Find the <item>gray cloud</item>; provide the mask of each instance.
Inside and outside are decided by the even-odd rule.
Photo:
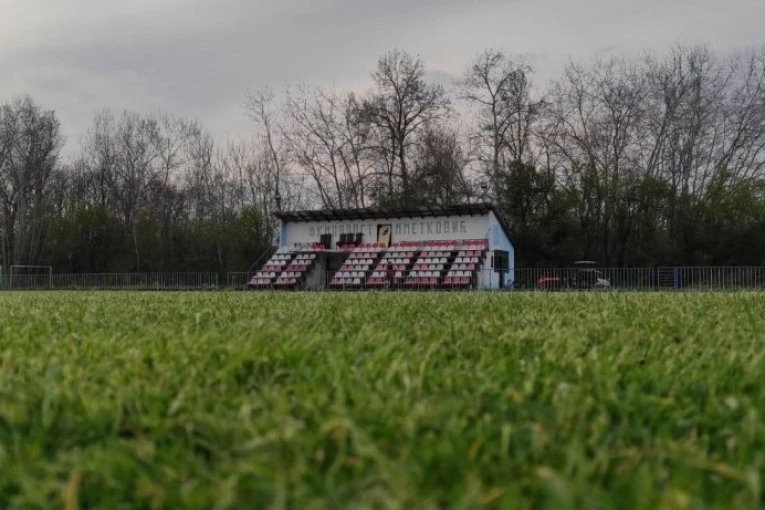
[[[597,52],[636,52],[643,49],[659,50],[677,42],[708,42],[714,49],[729,51],[765,42],[759,25],[765,17],[765,3],[760,0],[677,0],[669,3],[656,0],[588,0],[580,3],[567,0],[390,0],[382,3],[354,0],[201,0],[134,0],[127,2],[96,0],[7,0],[0,4],[0,68],[11,78],[0,80],[0,101],[25,92],[58,111],[74,145],[96,111],[105,108],[145,111],[161,110],[200,118],[218,136],[246,135],[248,127],[241,105],[246,90],[269,85],[277,89],[289,82],[300,81],[343,88],[364,88],[377,57],[390,48],[400,47],[424,57],[432,77],[443,84],[459,77],[472,56],[489,45],[522,55],[539,70],[537,81],[544,83],[558,73],[569,58],[585,58]]]

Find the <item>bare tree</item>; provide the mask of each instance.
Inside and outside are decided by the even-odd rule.
[[[268,157],[265,163],[271,167],[275,180],[275,194],[281,195],[281,182],[287,171],[287,157],[280,131],[274,104],[275,99],[273,93],[265,89],[249,93],[247,100],[247,112],[257,129],[257,134],[267,152]]]
[[[695,261],[693,253],[699,234],[697,230],[702,223],[700,203],[707,203],[713,199],[707,195],[712,191],[720,198],[716,190],[724,180],[726,189],[734,189],[740,184],[763,178],[765,138],[765,48],[723,60],[704,46],[691,47],[675,47],[667,58],[647,57],[644,63],[650,93],[646,101],[647,121],[643,127],[644,141],[643,159],[650,173],[668,181],[672,191],[667,220],[672,236],[680,245],[684,260]]]
[[[500,51],[489,49],[480,54],[468,68],[463,85],[463,98],[478,109],[477,125],[473,138],[477,144],[479,159],[482,164],[483,171],[490,179],[493,189],[498,189],[503,171],[511,162],[517,165],[532,163],[536,159],[533,153],[533,138],[535,126],[544,105],[543,101],[532,98],[532,88],[529,77],[532,72],[531,67],[523,63],[516,63]]]
[[[130,228],[132,234],[136,271],[141,269],[141,261],[137,227],[141,213],[146,210],[148,190],[151,182],[156,178],[158,156],[153,142],[157,137],[158,124],[154,118],[143,118],[135,114],[124,113],[119,121],[117,129],[117,142],[119,158],[119,164],[114,175],[113,190],[117,206],[125,222]]]
[[[0,107],[0,226],[3,232],[3,265],[10,263],[35,263],[44,250],[43,242],[45,233],[46,201],[45,194],[52,174],[56,166],[63,141],[60,131],[60,124],[53,111],[44,111],[27,96],[5,104]]]
[[[117,167],[119,163],[117,135],[117,124],[113,114],[108,111],[103,111],[95,116],[92,126],[83,140],[81,158],[77,165],[86,187],[87,198],[93,203],[105,208],[114,206],[112,188]]]
[[[317,89],[311,90],[302,87],[288,92],[286,110],[288,124],[284,127],[283,132],[292,161],[312,177],[324,208],[364,207],[366,198],[365,186],[372,166],[371,153],[366,147],[368,135],[367,126],[358,120],[359,107],[353,94],[343,96]]]
[[[394,50],[379,58],[376,71],[371,75],[377,88],[362,102],[364,119],[376,130],[377,140],[376,149],[383,165],[382,176],[386,181],[388,197],[399,195],[402,202],[413,202],[414,190],[411,185],[411,178],[409,166],[409,156],[412,148],[416,145],[418,136],[424,127],[446,117],[450,111],[450,100],[441,86],[428,83],[425,78],[425,69],[422,61],[400,50]],[[400,194],[397,193],[397,184],[400,188]]]
[[[413,182],[416,193],[416,199],[419,203],[450,205],[465,202],[472,193],[466,175],[468,161],[462,149],[457,132],[448,128],[430,126],[423,135],[413,157]]]
[[[732,64],[734,72],[730,91],[727,95],[721,137],[720,151],[716,166],[725,168],[739,179],[749,179],[755,177],[762,177],[765,170],[765,46],[748,53],[736,57]]]
[[[152,174],[147,190],[146,207],[148,213],[158,224],[158,239],[160,258],[157,266],[160,271],[165,265],[164,256],[172,228],[182,216],[184,204],[181,179],[189,161],[187,148],[189,139],[198,129],[198,123],[166,114],[160,114],[155,117],[157,125],[152,140],[153,149],[156,154],[155,170]]]
[[[625,179],[637,174],[641,168],[639,149],[646,91],[644,76],[635,66],[620,58],[613,58],[606,60],[597,60],[589,67],[573,63],[567,68],[562,79],[555,85],[551,93],[552,104],[548,111],[549,123],[545,133],[548,143],[564,170],[564,182],[580,195],[575,213],[585,235],[584,244],[585,255],[599,255],[605,261],[611,261],[615,248],[615,241],[611,235],[613,222],[618,215],[617,209],[626,204],[621,198]]]

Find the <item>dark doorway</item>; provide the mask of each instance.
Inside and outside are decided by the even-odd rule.
[[[495,250],[493,257],[493,268],[496,273],[498,273],[499,279],[499,288],[505,288],[505,280],[507,271],[509,271],[509,252],[504,250]]]

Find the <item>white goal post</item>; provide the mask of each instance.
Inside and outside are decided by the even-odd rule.
[[[51,289],[53,285],[53,271],[52,266],[44,265],[11,265],[9,275],[9,287],[13,287],[13,283],[14,277],[19,275],[19,270],[32,269],[39,270],[43,270],[43,274],[47,273],[48,281],[48,285]]]

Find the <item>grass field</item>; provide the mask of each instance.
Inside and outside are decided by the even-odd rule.
[[[765,296],[760,294],[459,294],[0,293],[0,508],[295,508],[551,508],[759,508],[765,501]]]

